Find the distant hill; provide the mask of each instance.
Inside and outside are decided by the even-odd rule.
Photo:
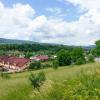
[[[88,51],[89,50],[96,47],[94,46],[96,45],[91,45],[87,46],[82,46],[82,48]]]
[[[55,43],[50,44],[50,43],[38,43],[38,42],[34,42],[34,41],[26,41],[27,40],[5,39],[5,38],[0,38],[0,44],[35,44],[39,46],[41,45],[41,46],[44,46],[44,45],[48,47],[48,44],[49,46],[57,46],[58,47],[58,46],[64,46],[64,47],[80,47],[80,46],[74,46],[74,45],[68,46],[68,45],[60,45],[60,44],[55,44]],[[81,46],[81,47],[86,50],[92,49],[90,49],[95,47],[95,45],[89,45],[89,46]],[[39,45],[38,44],[39,44]]]
[[[33,44],[37,42],[32,41],[21,40],[9,39],[8,39],[0,38],[0,44],[22,44],[26,43],[29,44]]]

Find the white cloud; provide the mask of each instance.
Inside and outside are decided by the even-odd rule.
[[[100,25],[100,0],[61,0],[64,1],[67,3],[69,3],[67,2],[71,3],[76,7],[80,7],[79,12],[81,8],[82,13],[85,9],[87,11],[82,15],[81,15],[77,21],[70,22],[71,27],[72,26],[71,30],[73,31],[71,32],[76,34],[74,38],[75,40],[76,38],[76,42],[78,39],[78,43],[75,44],[86,44],[84,45],[89,44],[93,44],[95,40],[100,39],[100,27],[99,29]]]
[[[58,36],[62,36],[62,38],[68,34],[64,34],[67,32],[65,27],[66,27],[66,22],[63,21],[58,19],[53,19],[48,18],[44,15],[39,16],[35,17],[35,13],[34,9],[29,6],[30,5],[26,5],[18,4],[12,6],[14,7],[10,8],[5,7],[1,2],[0,6],[1,10],[0,8],[0,37],[7,38],[25,39],[29,39],[41,42],[45,41],[48,42],[52,42],[47,40],[50,40],[48,39],[58,38],[60,42],[60,37]],[[51,41],[55,43],[57,41]]]
[[[86,4],[85,0],[66,0],[76,5],[79,4],[82,9],[84,8],[89,10],[84,14],[80,16],[79,20],[70,22],[68,22],[62,19],[57,19],[49,18],[44,15],[38,16],[36,18],[36,13],[35,11],[30,5],[16,4],[11,8],[9,7],[5,7],[1,2],[0,5],[0,37],[5,38],[26,39],[27,40],[29,40],[30,39],[34,41],[45,42],[49,43],[53,43],[77,45],[84,45],[93,44],[95,40],[100,39],[100,11],[98,8],[100,7],[94,7],[95,3],[93,6],[89,6],[90,5],[89,1],[91,0],[87,0],[88,4],[86,7],[85,2]],[[97,2],[99,3],[98,0],[94,0]],[[83,2],[81,1],[85,1]],[[59,10],[58,12],[60,12]]]
[[[99,9],[100,7],[100,0],[63,0],[61,1],[69,2],[76,6],[79,5],[81,9],[85,9],[89,10],[94,9]]]
[[[31,23],[31,20],[35,13],[34,9],[33,9],[28,5],[23,5],[19,4],[13,5],[13,8],[8,8],[4,7],[4,6],[1,2],[0,4],[0,35],[1,37],[14,38],[23,38],[21,37],[23,33],[23,36],[25,37],[24,35],[26,35],[26,37],[29,35],[27,31],[27,26],[28,28],[30,21]]]

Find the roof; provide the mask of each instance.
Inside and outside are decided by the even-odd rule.
[[[38,60],[48,60],[50,58],[46,55],[41,55],[39,56],[31,57],[31,59]]]
[[[4,64],[8,64],[9,62],[10,65],[14,65],[19,67],[23,67],[26,63],[30,62],[30,59],[25,58],[21,58],[12,56],[0,56],[0,62],[4,62]]]
[[[48,56],[42,55],[41,56],[37,56],[37,59],[44,60],[48,60]]]

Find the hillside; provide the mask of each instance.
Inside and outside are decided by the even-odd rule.
[[[9,79],[4,79],[0,78],[0,100],[100,100],[100,83],[99,85],[100,79],[100,63],[90,63],[92,64],[88,64],[79,66],[72,66],[62,67],[57,70],[51,69],[45,69],[44,71],[46,74],[47,80],[41,88],[39,93],[37,90],[32,89],[32,87],[29,81],[29,78],[30,72],[19,73],[17,74],[13,74],[9,75],[12,77]],[[37,73],[39,71],[33,71],[33,73]],[[83,72],[84,70],[85,74]],[[67,98],[69,99],[66,99]]]
[[[24,43],[33,44],[37,42],[31,41],[19,40],[12,39],[8,39],[0,38],[0,44],[22,44]]]
[[[68,48],[80,47],[80,46],[68,45],[64,45],[52,43],[51,44],[49,43],[41,43],[32,41],[18,40],[12,39],[8,39],[0,38],[0,44],[10,44],[8,45],[12,44],[10,45],[15,44],[20,44],[18,45],[23,44],[21,45],[26,44],[33,44],[40,48],[43,47],[47,48],[51,46],[52,47],[53,47],[60,48],[58,47],[63,48],[64,47],[65,48],[69,47]],[[88,46],[81,46],[82,48],[86,50],[89,50],[95,47],[95,45],[90,45]]]

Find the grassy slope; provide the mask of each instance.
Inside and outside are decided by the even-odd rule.
[[[0,100],[30,100],[33,98],[30,98],[34,95],[33,94],[32,88],[28,79],[28,78],[30,74],[29,72],[26,72],[22,73],[12,74],[10,79],[1,79],[0,77]],[[47,79],[53,81],[57,82],[62,83],[62,81],[63,81],[70,78],[76,77],[81,71],[83,69],[87,71],[88,70],[95,69],[99,69],[100,72],[100,63],[96,63],[92,64],[88,64],[80,66],[73,66],[75,67],[71,66],[59,68],[58,70],[48,69],[46,69],[44,70],[46,74]],[[45,91],[45,89],[41,89],[43,90],[44,93]],[[48,86],[49,84],[51,82],[48,82]],[[35,71],[33,72],[37,72],[39,71]]]

